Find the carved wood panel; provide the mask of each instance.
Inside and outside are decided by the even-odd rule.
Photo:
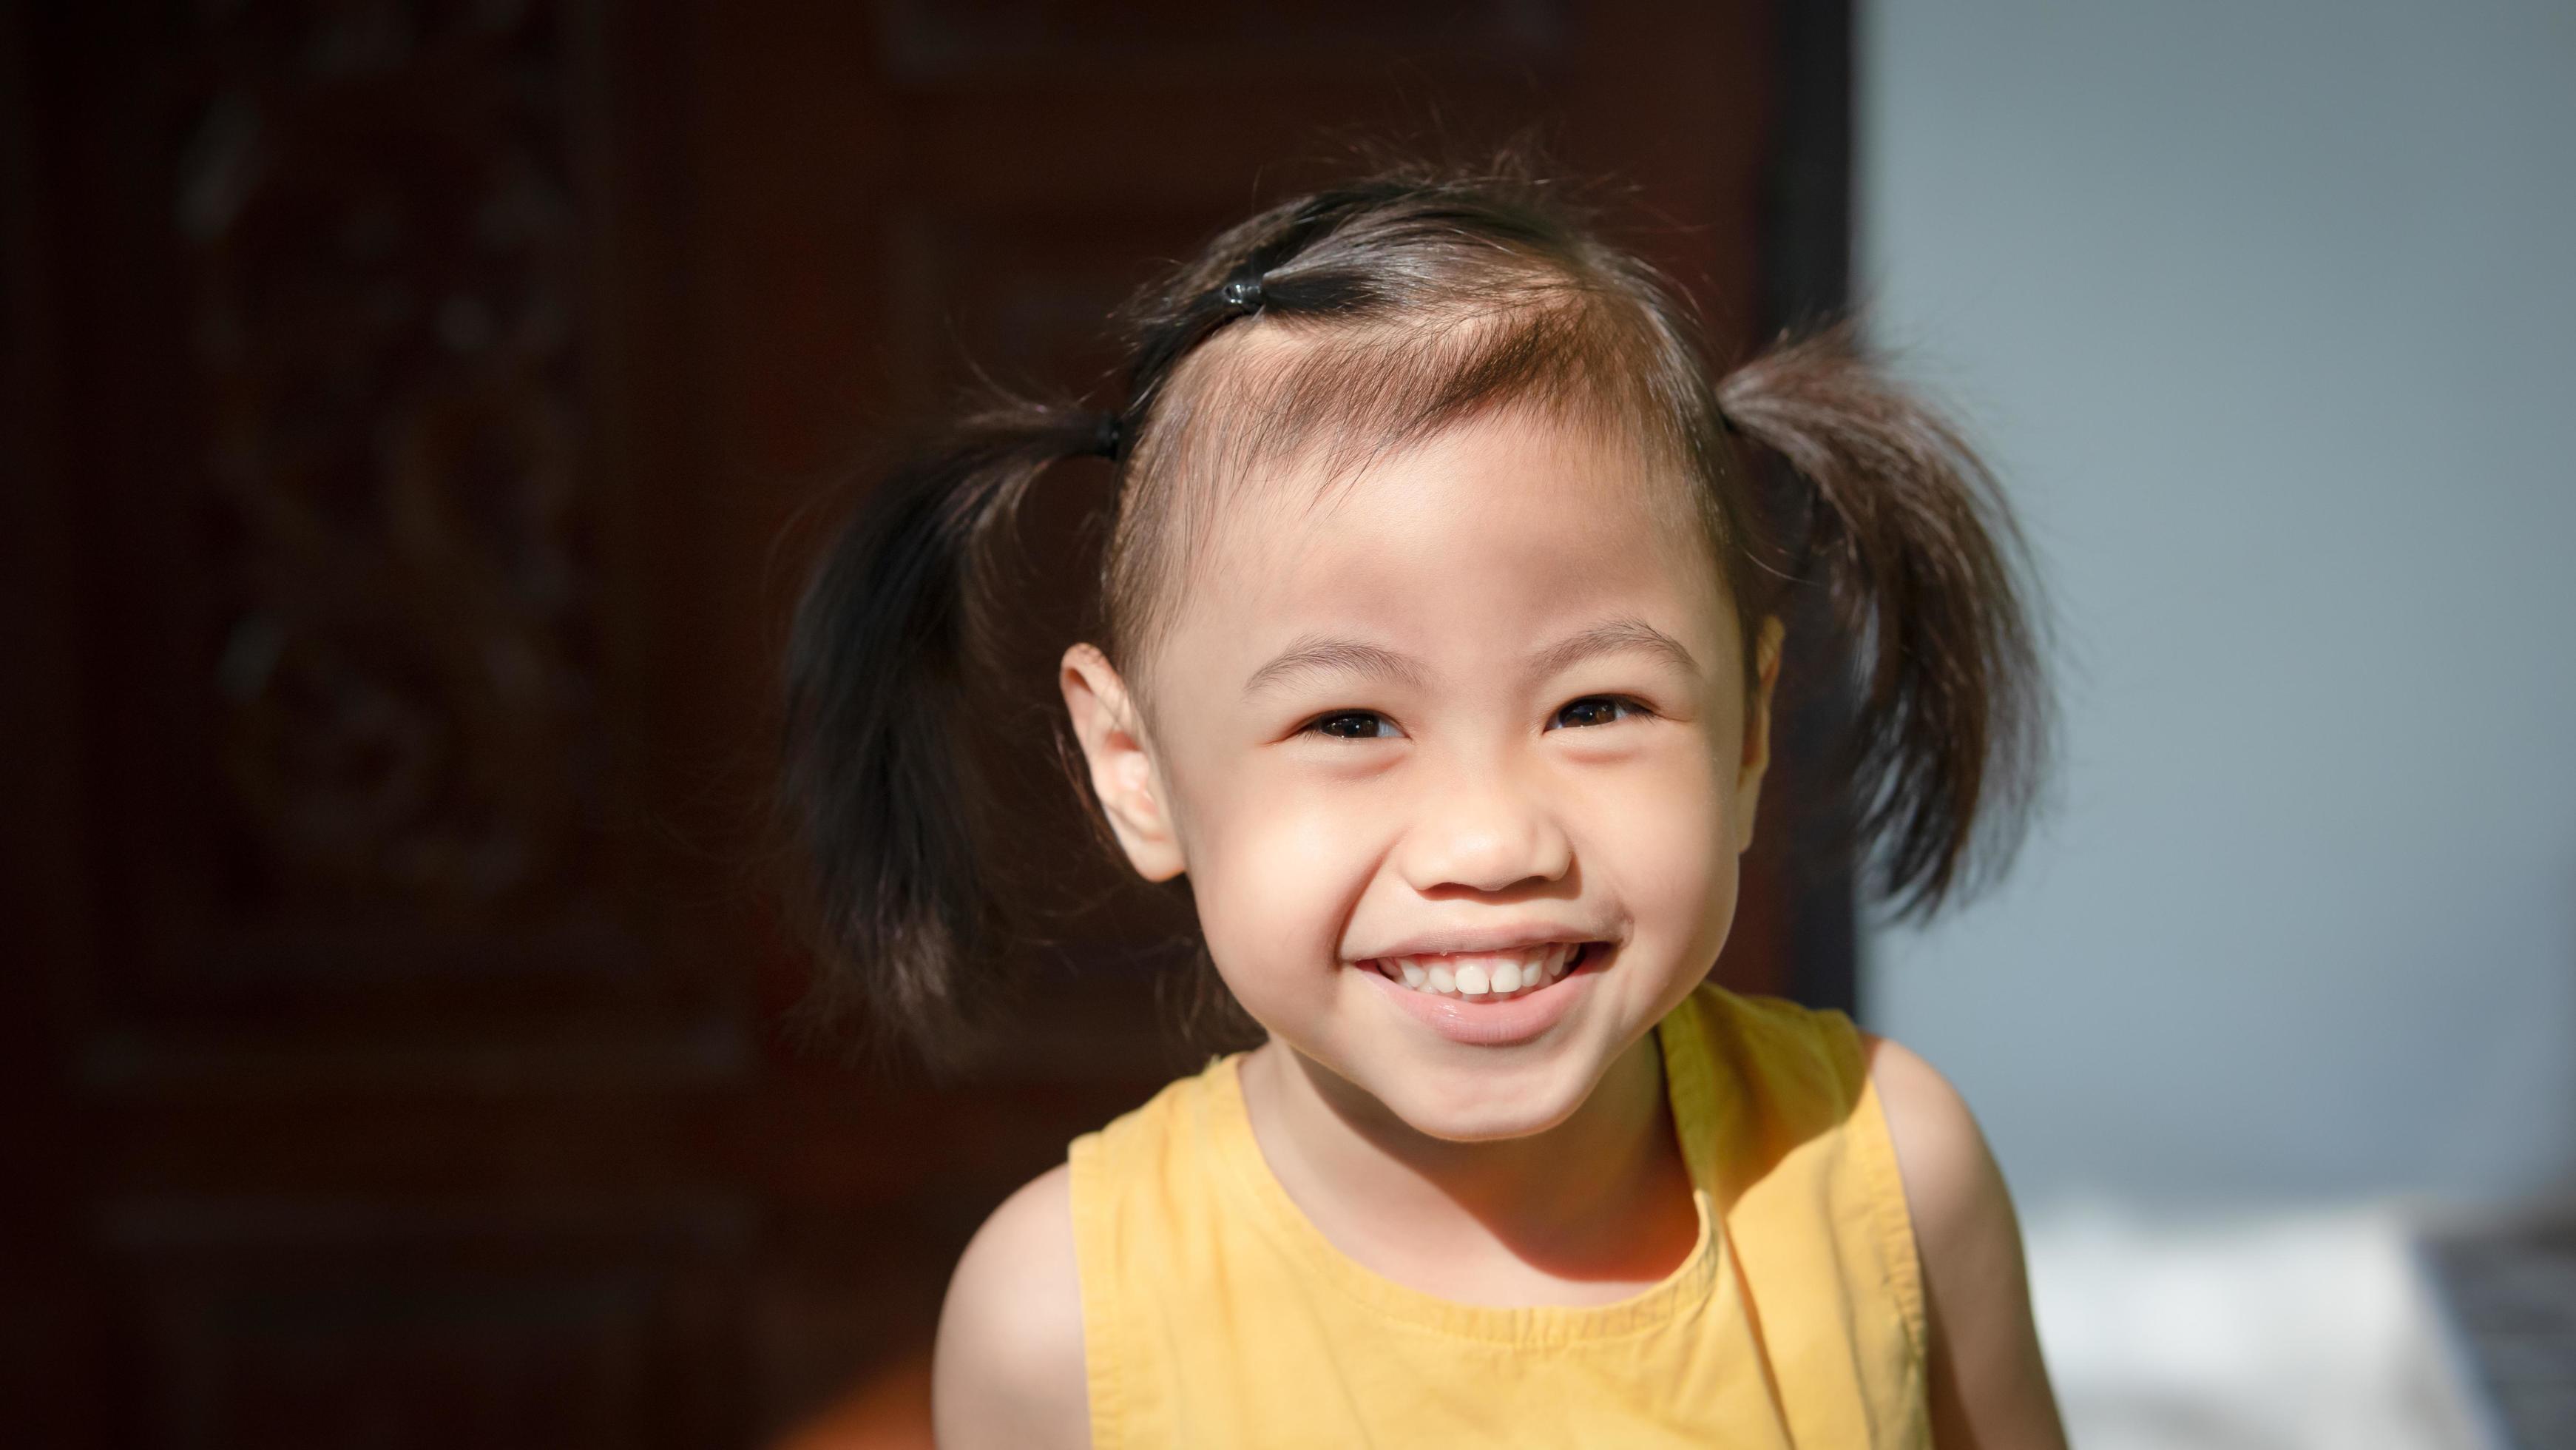
[[[1711,301],[1722,337],[1747,339],[1760,318],[1775,109],[1770,6],[1516,1],[1275,6],[814,0],[106,0],[0,14],[1,433],[11,560],[0,593],[30,666],[3,709],[9,952],[42,968],[0,976],[0,1087],[35,1110],[1,1145],[25,1172],[0,1206],[0,1376],[37,1440],[76,1445],[760,1444],[884,1366],[903,1413],[948,1263],[997,1198],[1190,1060],[1160,1029],[1140,937],[1170,917],[1110,908],[1112,871],[1068,861],[1056,885],[1073,909],[1029,1027],[989,1076],[955,1085],[852,1068],[783,1029],[804,969],[769,917],[759,833],[777,645],[819,499],[844,461],[942,399],[970,362],[1006,379],[1082,389],[1112,363],[1099,327],[1129,287],[1265,197],[1335,169],[1351,135],[1483,144],[1534,125],[1568,164],[1633,179],[1650,215],[1645,247]],[[1764,857],[1726,969],[1753,984],[1779,980],[1793,900]],[[1070,474],[1029,526],[1056,597],[1071,597],[1087,482]],[[1072,804],[1036,772],[1031,808],[1068,825]]]
[[[76,61],[54,80],[61,149],[54,174],[67,295],[86,327],[66,340],[91,657],[89,708],[108,759],[96,807],[120,849],[101,865],[106,947],[93,987],[102,1012],[140,1032],[155,1020],[352,1012],[394,1025],[412,1014],[669,992],[636,876],[633,689],[611,637],[604,538],[618,526],[598,445],[614,411],[597,313],[604,257],[595,19],[582,6],[361,3],[74,11],[52,36]]]
[[[740,1334],[733,1318],[749,1226],[725,1204],[622,1202],[606,1205],[429,1207],[396,1212],[322,1204],[162,1202],[111,1211],[107,1218],[132,1398],[117,1406],[118,1430],[138,1443],[186,1445],[443,1447],[464,1444],[697,1447],[737,1434]]]

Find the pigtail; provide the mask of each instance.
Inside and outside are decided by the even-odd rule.
[[[990,672],[993,558],[1033,480],[1058,460],[1116,447],[1095,414],[1016,402],[971,417],[876,487],[823,559],[797,609],[787,655],[783,803],[809,863],[806,907],[824,966],[806,1010],[827,1024],[860,1014],[884,1036],[908,1040],[934,1061],[952,1057],[1001,969],[1016,931],[984,844],[996,808],[972,750],[969,710]]]
[[[1782,458],[1813,491],[1806,550],[1821,565],[1833,605],[1854,644],[1858,696],[1851,746],[1856,835],[1872,853],[1881,893],[1904,916],[1922,917],[1998,874],[2020,842],[2043,770],[2048,732],[2034,619],[2028,611],[2025,549],[1992,475],[1947,421],[1890,380],[1868,359],[1846,324],[1762,354],[1720,381],[1717,401],[1728,428]]]

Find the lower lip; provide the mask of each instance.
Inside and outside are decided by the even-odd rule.
[[[1597,943],[1587,949],[1576,967],[1545,987],[1499,1002],[1481,1003],[1413,989],[1389,980],[1372,965],[1355,967],[1398,1008],[1448,1040],[1471,1046],[1508,1046],[1527,1042],[1545,1034],[1569,1013],[1599,974],[1600,947]]]

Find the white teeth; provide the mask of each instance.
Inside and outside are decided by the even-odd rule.
[[[1413,990],[1480,1000],[1497,1000],[1547,985],[1565,976],[1581,953],[1580,945],[1556,943],[1514,951],[1447,954],[1383,958],[1374,964],[1380,974]]]

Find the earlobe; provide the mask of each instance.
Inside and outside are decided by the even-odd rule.
[[[1092,785],[1112,830],[1135,870],[1148,880],[1161,881],[1180,875],[1184,867],[1158,773],[1146,747],[1125,682],[1101,650],[1087,643],[1071,646],[1062,658],[1059,682]]]

